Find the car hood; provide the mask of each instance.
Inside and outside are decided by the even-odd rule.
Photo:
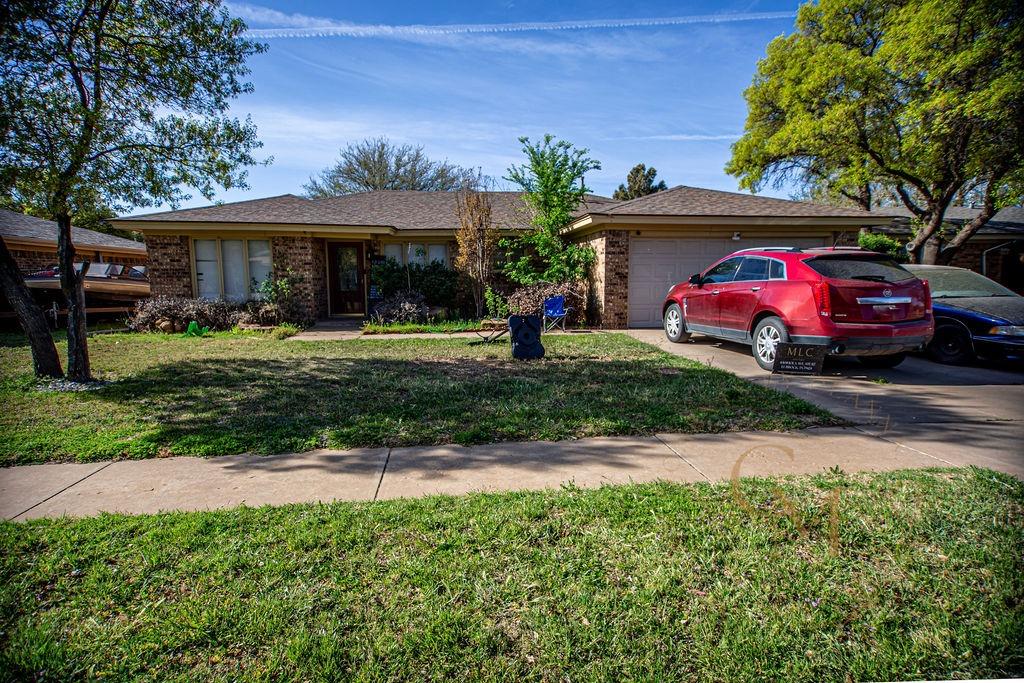
[[[1008,297],[974,297],[942,299],[938,298],[933,301],[934,306],[966,311],[1006,321],[1008,323],[1018,325],[1024,324],[1024,297],[1016,296]]]

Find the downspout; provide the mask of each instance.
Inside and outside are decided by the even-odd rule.
[[[981,274],[987,276],[987,257],[990,252],[1013,244],[1017,240],[1010,240],[983,251],[981,258]]]

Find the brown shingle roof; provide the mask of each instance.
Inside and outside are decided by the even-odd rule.
[[[596,210],[591,213],[605,215],[656,215],[689,216],[753,217],[871,217],[870,213],[861,210],[715,190],[682,186],[677,186],[670,189]]]
[[[9,239],[21,239],[51,243],[56,249],[57,239],[57,226],[55,222],[0,208],[0,236]],[[124,251],[133,251],[144,255],[146,251],[144,243],[84,228],[72,227],[72,242],[77,246]]]
[[[457,193],[418,191],[372,191],[319,199],[308,199],[289,194],[274,197],[130,217],[117,220],[155,222],[178,221],[189,222],[262,223],[337,226],[387,226],[402,230],[444,230],[457,228],[456,209]],[[500,228],[513,229],[526,227],[529,223],[529,211],[519,192],[488,192],[492,202],[494,223]],[[614,204],[614,200],[589,194],[577,214],[582,215],[589,210]]]

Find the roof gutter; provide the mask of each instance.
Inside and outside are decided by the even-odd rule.
[[[871,225],[878,222],[875,217],[826,216],[818,217],[796,216],[693,216],[636,214],[638,215],[589,213],[573,221],[563,232],[567,234],[603,224],[646,225],[714,225],[817,226],[833,226],[842,227]]]

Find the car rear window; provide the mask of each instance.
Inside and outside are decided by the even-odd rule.
[[[901,282],[916,277],[891,258],[881,257],[868,258],[860,257],[818,257],[807,260],[806,264],[823,276],[832,279],[861,280],[883,282]]]

